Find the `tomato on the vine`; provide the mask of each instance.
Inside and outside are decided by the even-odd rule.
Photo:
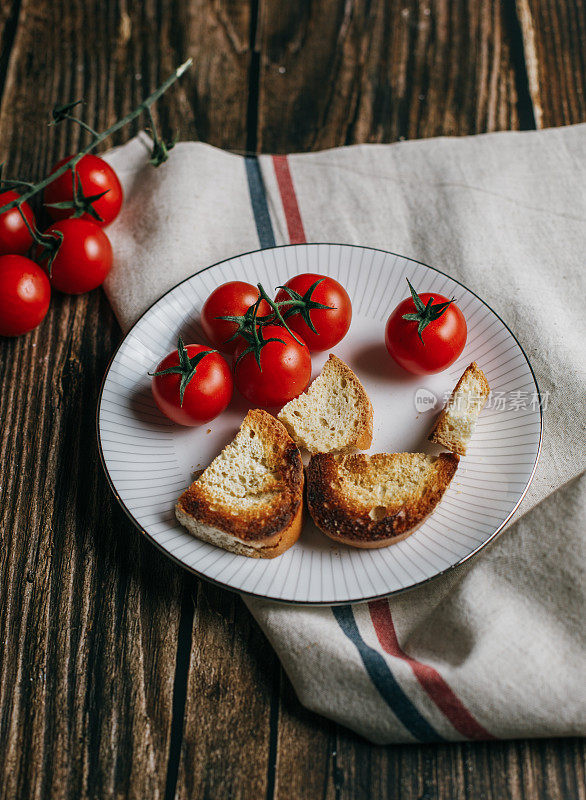
[[[83,219],[66,219],[52,225],[46,230],[45,235],[62,233],[62,240],[50,269],[50,281],[52,286],[62,292],[73,294],[85,293],[101,285],[111,269],[113,258],[111,243],[104,231],[94,222]],[[49,272],[49,253],[40,246],[36,252],[42,266]],[[57,234],[53,238],[58,241]]]
[[[234,354],[234,377],[236,386],[243,396],[253,404],[265,407],[274,407],[281,406],[301,393],[306,389],[311,377],[311,357],[306,345],[297,341],[286,329],[278,325],[267,325],[262,328],[262,336],[265,342],[260,351],[260,370],[253,351],[245,352],[251,345],[243,339],[239,341]],[[267,341],[274,338],[282,341]]]
[[[0,215],[0,256],[9,254],[24,255],[32,245],[33,240],[28,228],[17,207],[5,212]],[[26,201],[19,206],[32,229],[35,225],[35,217],[30,205]],[[19,199],[19,194],[15,191],[9,190],[0,193],[0,207],[5,205],[14,200]]]
[[[34,261],[19,255],[5,255],[0,257],[0,336],[17,336],[27,332],[39,325],[48,311],[51,291],[49,281],[44,271]]]
[[[276,297],[276,303],[293,300],[307,300],[306,307],[300,311],[295,311],[295,305],[290,305],[288,313],[286,305],[280,309],[290,329],[301,337],[312,352],[326,350],[337,344],[346,334],[350,326],[352,315],[351,301],[344,287],[333,278],[311,273],[304,273],[291,278],[279,292]],[[315,331],[307,324],[310,319]],[[326,308],[311,305],[313,302]]]
[[[117,175],[108,163],[96,155],[86,154],[77,163],[75,167],[78,197],[85,199],[101,195],[90,204],[101,219],[97,219],[86,211],[81,215],[81,219],[89,219],[103,226],[108,225],[118,216],[123,200],[123,190]],[[51,204],[60,203],[72,203],[74,199],[72,170],[68,169],[45,188],[44,203],[51,218],[55,220],[62,220],[73,216],[76,208],[56,208]],[[72,157],[68,156],[57,163],[51,170],[51,174]]]
[[[213,346],[227,353],[233,353],[237,345],[237,339],[226,341],[235,334],[238,328],[237,323],[218,318],[224,316],[244,316],[246,312],[259,298],[259,290],[251,284],[240,281],[230,281],[219,286],[210,295],[204,304],[201,313],[201,325],[206,336]],[[259,305],[258,316],[267,315],[272,311],[264,299]]]
[[[171,352],[161,361],[153,374],[152,391],[154,399],[159,409],[172,421],[185,426],[195,426],[209,422],[225,410],[231,399],[233,391],[233,378],[229,367],[222,355],[206,346],[198,344],[189,344],[185,346],[179,337],[178,349]]]
[[[418,295],[409,282],[412,296],[402,301],[389,316],[385,331],[385,341],[388,352],[399,365],[409,372],[420,375],[440,372],[450,366],[462,354],[467,338],[467,325],[463,314],[454,301],[436,293],[425,293]]]

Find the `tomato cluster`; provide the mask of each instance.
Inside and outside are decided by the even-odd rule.
[[[219,286],[206,300],[201,313],[201,324],[205,335],[215,349],[201,359],[201,365],[193,369],[183,351],[197,353],[202,345],[179,346],[178,350],[171,353],[159,364],[153,378],[153,394],[158,406],[169,418],[181,424],[196,425],[220,413],[228,404],[232,391],[232,381],[246,399],[255,405],[266,407],[279,407],[303,392],[309,383],[312,369],[310,352],[330,349],[347,334],[352,315],[351,302],[345,289],[335,279],[311,273],[294,276],[280,289],[274,300],[261,296],[258,288],[243,281],[232,281]],[[224,364],[222,371],[225,380],[212,384],[207,370],[219,365],[220,361]],[[218,350],[232,357],[232,372],[223,358]],[[181,397],[180,389],[182,379],[188,382]],[[208,362],[208,368],[202,368]]]
[[[68,169],[46,187],[44,199],[45,208],[54,222],[38,239],[34,257],[38,263],[25,256],[33,244],[32,231],[36,231],[35,215],[27,202],[0,215],[0,335],[17,336],[33,329],[44,319],[49,307],[51,288],[70,294],[84,293],[101,285],[111,269],[113,259],[111,243],[103,228],[115,219],[121,208],[123,197],[122,187],[114,170],[100,157],[88,154],[79,159],[74,170]],[[0,207],[19,198],[17,192],[11,190],[0,193]],[[58,170],[70,157],[55,164],[52,172]]]
[[[330,349],[346,335],[352,318],[351,302],[345,289],[335,279],[307,272],[291,278],[271,301],[260,283],[257,287],[243,281],[231,281],[216,288],[203,305],[200,322],[204,333],[214,349],[198,344],[184,346],[180,338],[177,350],[169,354],[158,366],[153,376],[152,392],[159,409],[175,422],[185,425],[197,425],[211,420],[225,409],[230,401],[234,385],[251,404],[272,408],[280,407],[303,392],[310,381],[312,368],[310,352]],[[416,374],[428,374],[444,370],[460,356],[466,342],[467,332],[465,317],[453,301],[439,294],[426,293],[419,295],[408,281],[411,297],[400,302],[388,319],[385,330],[385,341],[389,354],[406,371]],[[232,357],[232,371],[223,356],[218,351]]]

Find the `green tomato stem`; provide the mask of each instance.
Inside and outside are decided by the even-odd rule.
[[[150,108],[167,90],[174,83],[182,76],[192,63],[192,57],[179,66],[169,78],[138,106],[132,111],[105,131],[99,134],[84,148],[77,154],[66,161],[63,165],[50,175],[36,184],[30,189],[18,198],[0,207],[0,214],[19,206],[40,192],[69,169],[76,164],[79,159],[93,150],[103,141],[125,126]]]

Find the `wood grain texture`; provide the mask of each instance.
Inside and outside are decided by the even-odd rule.
[[[275,654],[240,599],[212,586],[200,583],[196,601],[181,754],[176,796],[178,800],[189,800],[196,797],[247,799],[265,797],[267,793],[271,728],[271,702],[277,702],[275,682],[280,671]]]
[[[511,742],[413,746],[374,747],[340,731],[336,747],[339,789],[335,800],[349,800],[356,797],[398,797],[410,800],[457,800],[466,798],[481,798],[485,800],[531,800],[539,798],[583,798],[584,751],[581,741]]]
[[[426,136],[466,134],[518,127],[516,84],[501,4],[466,0],[433,0],[423,3],[412,0],[359,0],[351,3],[334,1],[283,6],[268,2],[261,3],[262,14],[259,127],[258,138],[262,150],[279,152],[316,149],[360,142],[378,142]]]
[[[111,495],[97,458],[94,415],[100,380],[121,333],[100,290],[80,298],[56,297],[42,327],[21,339],[0,341],[0,538],[0,798],[255,798],[353,800],[373,797],[430,800],[568,798],[585,800],[584,745],[578,741],[544,741],[380,748],[302,708],[270,647],[238,597],[184,575],[138,535]],[[514,128],[527,124],[527,102],[541,109],[540,124],[560,124],[583,117],[583,0],[517,0],[494,3],[475,1],[322,0],[291,5],[258,0],[0,0],[0,157],[8,162],[9,174],[35,178],[81,142],[79,132],[68,127],[47,128],[47,114],[55,102],[85,97],[84,117],[101,129],[129,110],[189,54],[195,67],[156,108],[164,130],[236,150],[257,145],[266,151],[306,150],[347,143]],[[534,80],[517,45],[519,41],[540,66]],[[119,134],[119,143],[137,131],[137,124]],[[533,50],[528,46],[528,19],[532,25]]]
[[[523,41],[528,83],[538,128],[586,122],[586,2],[582,0],[515,0]]]
[[[180,596],[184,578],[176,568],[161,562],[148,545],[141,541],[113,501],[96,456],[94,411],[101,378],[119,332],[101,291],[79,298],[56,296],[44,325],[26,337],[2,342],[0,414],[2,421],[2,502],[2,568],[0,610],[0,637],[4,643],[0,692],[0,719],[8,746],[0,750],[3,798],[34,797],[162,796],[165,778]],[[9,59],[0,116],[0,136],[12,173],[35,177],[49,169],[54,160],[80,143],[77,131],[48,129],[46,122],[51,105],[64,97],[85,95],[90,122],[103,126],[117,114],[117,99],[129,93],[133,70],[123,69],[127,87],[110,81],[107,55],[100,49],[92,60],[84,51],[82,31],[94,25],[97,40],[117,37],[117,16],[101,17],[97,6],[23,2]],[[51,35],[57,17],[63,21],[59,38]]]
[[[23,338],[1,341],[0,377],[4,390],[0,396],[1,518],[0,636],[3,643],[0,694],[0,796],[7,798],[164,797],[167,789],[180,625],[185,604],[196,584],[142,540],[117,505],[107,485],[96,453],[95,410],[101,378],[121,333],[100,290],[79,298],[55,296],[48,316],[40,328]],[[25,2],[1,6],[0,20],[5,22],[0,63],[5,65],[0,121],[0,143],[11,174],[34,178],[46,173],[55,160],[79,146],[80,134],[72,127],[47,128],[48,113],[54,103],[84,96],[84,116],[94,127],[103,128],[128,111],[185,57],[185,18],[197,10],[192,5],[179,21],[170,3]],[[189,52],[204,68],[160,103],[157,109],[168,131],[179,126],[184,137],[196,136],[194,117],[205,118],[217,144],[244,146],[242,108],[246,106],[248,22],[243,4],[205,4],[207,14],[192,23]],[[238,53],[222,44],[227,35],[218,19],[223,13]],[[221,68],[231,72],[229,92],[223,94]],[[137,127],[122,131],[119,141],[129,137]],[[226,594],[227,609],[239,602]],[[88,29],[92,31],[92,48],[86,47]],[[233,625],[236,640],[241,628]]]
[[[312,713],[301,706],[287,677],[283,674],[280,680],[278,714],[278,733],[274,774],[272,778],[275,798],[299,798],[299,800],[311,800],[319,798],[330,800],[338,800],[342,787],[341,774],[338,768],[337,746],[339,733],[350,736],[356,743],[361,743],[360,738],[342,729],[337,725]]]

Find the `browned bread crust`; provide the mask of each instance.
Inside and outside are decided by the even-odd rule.
[[[179,521],[198,537],[217,544],[220,537],[228,549],[250,556],[271,558],[279,555],[295,543],[300,534],[302,522],[303,467],[298,448],[288,435],[283,425],[267,412],[258,409],[249,411],[241,427],[247,427],[266,444],[267,457],[276,476],[262,487],[267,496],[261,504],[249,509],[238,509],[237,513],[231,513],[230,498],[220,496],[205,483],[205,471],[179,498],[176,505],[176,514]],[[226,537],[216,536],[216,531],[234,537],[233,545]]]
[[[251,551],[247,553],[250,557],[267,558],[273,558],[279,556],[291,547],[298,539],[302,530],[303,520],[303,503],[300,501],[296,515],[289,525],[283,530],[274,534],[270,539],[264,541],[260,548],[251,548]]]
[[[405,501],[386,502],[384,507],[373,507],[373,502],[365,503],[359,498],[341,490],[339,478],[341,465],[359,479],[375,473],[380,474],[380,481],[384,480],[385,466],[403,459],[408,470],[408,459],[415,454],[378,454],[371,456],[356,454],[340,458],[327,454],[317,454],[311,457],[307,470],[307,498],[308,508],[315,523],[325,534],[336,541],[360,548],[379,548],[397,542],[411,534],[435,508],[447,488],[457,469],[459,457],[451,453],[442,453],[435,460],[429,470],[423,485]]]

